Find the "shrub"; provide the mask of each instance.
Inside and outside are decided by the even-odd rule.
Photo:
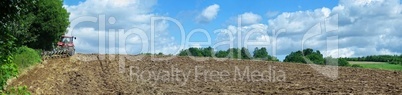
[[[348,61],[342,58],[339,58],[338,61],[338,65],[341,66],[349,66],[350,65]]]
[[[19,68],[20,71],[28,67],[37,63],[40,63],[41,61],[41,57],[39,52],[33,49],[29,48],[25,46],[17,48],[16,52],[14,52],[13,61]]]
[[[360,68],[362,68],[362,66],[356,64],[352,64],[354,65],[351,65],[351,67]]]
[[[323,65],[324,63],[325,65],[325,60],[319,50],[314,51],[314,50],[310,48],[306,48],[308,49],[300,50],[295,52],[291,52],[290,54],[285,57],[284,62],[288,62],[305,63],[310,63],[309,61],[311,61],[311,63]]]
[[[12,58],[11,56],[7,56],[6,60],[1,60],[5,63],[2,63],[0,66],[0,90],[3,90],[5,85],[7,84],[7,80],[13,77],[16,77],[18,74],[18,70],[17,65],[16,65],[12,62]]]
[[[269,55],[266,48],[264,47],[260,48],[260,49],[257,47],[256,47],[253,52],[253,58],[256,59],[268,61],[277,61],[277,62],[280,60],[275,57],[270,55]]]
[[[158,55],[160,56],[165,55],[161,52],[159,52]]]
[[[349,66],[349,62],[342,58],[337,58],[327,57],[325,58],[326,60],[326,64],[328,65],[343,66]]]
[[[1,94],[0,95],[7,95],[5,94],[10,95],[30,95],[32,94],[28,91],[27,86],[20,86],[18,87],[13,87]]]
[[[15,50],[12,54],[12,57],[11,55],[7,56],[1,55],[1,58],[7,60],[2,60],[2,62],[3,62],[0,67],[0,90],[3,90],[5,85],[7,85],[7,80],[18,75],[19,71],[20,71],[34,64],[41,62],[41,58],[38,51],[34,51],[36,50],[23,46],[25,47],[20,47]]]

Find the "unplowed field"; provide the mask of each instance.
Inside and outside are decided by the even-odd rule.
[[[139,59],[139,56],[125,56],[120,58],[116,56],[106,56],[78,54],[69,58],[47,60],[28,71],[12,81],[10,86],[26,85],[31,92],[35,94],[87,94],[91,95],[100,94],[169,94],[173,95],[180,94],[236,94],[240,95],[245,94],[346,94],[350,93],[357,94],[402,94],[402,73],[398,71],[375,70],[343,67],[338,68],[337,78],[333,79],[326,76],[315,70],[311,66],[304,64],[296,64],[260,61],[244,60],[228,60],[222,61],[212,60],[196,61],[188,57],[176,57],[170,60],[151,60],[150,55]]]

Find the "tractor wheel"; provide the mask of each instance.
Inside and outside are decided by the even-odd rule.
[[[75,50],[70,50],[68,54],[69,56],[73,56],[75,54]]]
[[[73,56],[75,53],[75,49],[73,48],[69,48],[68,56],[69,54],[69,56]]]

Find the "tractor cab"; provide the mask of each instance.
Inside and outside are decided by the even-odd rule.
[[[73,36],[64,36],[64,35],[60,37],[60,41],[56,44],[59,46],[64,47],[74,47],[74,45],[73,40],[77,38]]]
[[[61,38],[61,41],[64,43],[71,43],[72,42],[72,38],[64,37],[65,38]]]

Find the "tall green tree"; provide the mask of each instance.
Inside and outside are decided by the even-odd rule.
[[[18,41],[24,40],[28,40],[20,36],[26,35],[30,35],[29,28],[28,28],[31,24],[34,17],[31,13],[33,7],[34,9],[36,2],[37,4],[37,0],[3,0],[1,1],[0,2],[0,8],[3,12],[0,12],[0,26],[1,30],[0,44],[12,44],[6,42],[12,42],[13,45],[17,45],[18,47]],[[0,45],[3,46],[8,46],[3,48],[1,48],[7,50],[5,51],[11,50],[10,46],[4,45]],[[9,52],[1,52],[4,53],[11,53]],[[14,39],[17,38],[19,39]]]
[[[303,59],[303,55],[301,51],[295,51],[297,52],[292,52],[288,55],[285,57],[284,62],[292,62],[301,63],[305,63],[307,62]]]
[[[206,48],[202,48],[202,53],[204,57],[212,57],[212,56],[214,53],[214,51],[212,47],[208,47]]]
[[[259,59],[270,61],[279,61],[276,57],[269,55],[266,48],[264,47],[260,48],[260,49],[256,47],[257,48],[255,48],[253,53],[254,53],[253,57]]]
[[[241,54],[240,52],[241,56],[241,59],[251,59],[252,58],[250,53],[248,49],[244,47],[241,48]]]
[[[63,0],[38,0],[32,10],[32,14],[35,16],[29,28],[29,33],[33,33],[28,36],[37,39],[31,42],[27,43],[21,42],[32,48],[48,50],[52,49],[55,44],[60,38],[60,36],[66,33],[67,32],[67,28],[69,25],[69,14],[65,8],[63,6]]]
[[[325,62],[325,61],[322,54],[321,54],[319,50],[315,51],[312,49],[309,48],[305,49],[301,51],[300,50],[295,52],[291,52],[291,54],[287,55],[284,60],[284,62],[291,62],[304,63],[308,63],[308,60],[314,63],[315,64],[324,64]]]
[[[267,50],[265,47],[263,47],[260,49],[256,47],[253,53],[254,53],[253,57],[256,58],[258,58],[265,59],[269,57]]]
[[[182,56],[188,56],[188,52],[187,54],[188,49],[184,49],[186,50],[181,50],[179,54],[177,55]]]
[[[228,58],[237,59],[241,58],[241,56],[239,56],[240,52],[240,49],[236,48],[230,48],[227,50],[228,54]]]
[[[18,69],[15,63],[13,63],[13,57],[12,53],[13,53],[16,47],[15,43],[17,40],[14,35],[19,34],[27,33],[28,28],[26,27],[30,25],[30,23],[29,16],[25,16],[29,11],[28,9],[32,7],[36,2],[35,0],[1,0],[0,3],[0,8],[3,12],[0,12],[0,90],[4,90],[3,86],[7,84],[6,83],[9,78],[15,77],[18,73]]]
[[[215,56],[219,58],[223,58],[227,57],[229,53],[226,51],[221,50],[217,52],[216,51]]]
[[[198,48],[193,47],[189,48],[189,50],[191,55],[189,56],[203,56],[202,51]]]
[[[325,60],[326,60],[325,64],[327,65],[342,66],[349,66],[349,62],[343,58],[338,58],[326,57]]]

